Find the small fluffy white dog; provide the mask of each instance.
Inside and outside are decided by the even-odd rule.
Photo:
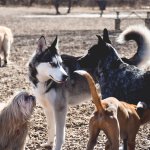
[[[2,107],[4,104],[1,105],[1,102],[0,105],[0,128],[0,150],[24,150],[25,148],[25,144],[26,138],[28,131],[29,120],[33,111],[33,109],[35,105],[35,97],[31,95],[30,95],[26,92],[19,92],[21,93],[17,94],[9,104],[3,108]]]
[[[0,26],[0,66],[4,66],[3,67],[7,65],[10,51],[13,40],[13,36],[11,31],[12,30],[8,28],[3,26]],[[4,61],[3,65],[2,63],[2,56],[4,60]]]

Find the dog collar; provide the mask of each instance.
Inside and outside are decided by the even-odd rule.
[[[51,79],[45,82],[46,86],[46,90],[45,93],[49,92],[50,89],[56,85],[56,83],[52,80]]]

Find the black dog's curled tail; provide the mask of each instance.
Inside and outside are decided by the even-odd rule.
[[[121,33],[117,39],[117,42],[121,44],[126,42],[127,41],[134,40],[137,44],[138,48],[136,54],[132,57],[129,59],[124,59],[126,62],[132,65],[133,65],[141,67],[139,66],[144,63],[144,66],[150,59],[150,31],[146,26],[140,25],[134,25],[129,27]]]

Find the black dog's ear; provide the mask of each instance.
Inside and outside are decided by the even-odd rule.
[[[100,44],[105,43],[101,37],[100,35],[96,35],[98,39],[98,44]]]
[[[103,40],[107,43],[111,44],[111,42],[109,38],[108,30],[105,28],[103,31]]]
[[[46,41],[45,37],[43,36],[42,35],[38,41],[37,53],[38,52],[42,52],[47,48]]]
[[[106,42],[104,41],[100,35],[96,35],[98,38],[98,45],[101,46],[106,46]]]

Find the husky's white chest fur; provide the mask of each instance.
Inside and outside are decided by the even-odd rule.
[[[72,87],[72,85],[68,84],[67,87],[62,85],[58,85],[60,86],[56,88],[54,87],[53,87],[47,92],[46,93],[47,87],[44,83],[39,82],[37,85],[38,86],[34,88],[34,94],[37,98],[39,102],[42,106],[47,108],[49,104],[52,105],[53,105],[57,102],[55,101],[64,101],[64,98],[67,105],[75,105],[87,100],[89,100],[91,96],[88,89],[88,85],[86,88],[87,83],[83,81],[82,84],[83,84],[82,88],[79,83],[78,85],[77,83],[76,88],[73,88]],[[70,82],[69,80],[68,82]],[[71,91],[71,87],[72,89]]]
[[[42,107],[47,108],[50,106],[48,105],[54,105],[54,102],[56,98],[56,94],[57,94],[55,90],[53,89],[52,89],[48,92],[46,92],[46,87],[44,83],[39,83],[38,82],[37,87],[35,87],[33,91],[35,96],[36,96],[36,97],[38,101],[42,106]]]

